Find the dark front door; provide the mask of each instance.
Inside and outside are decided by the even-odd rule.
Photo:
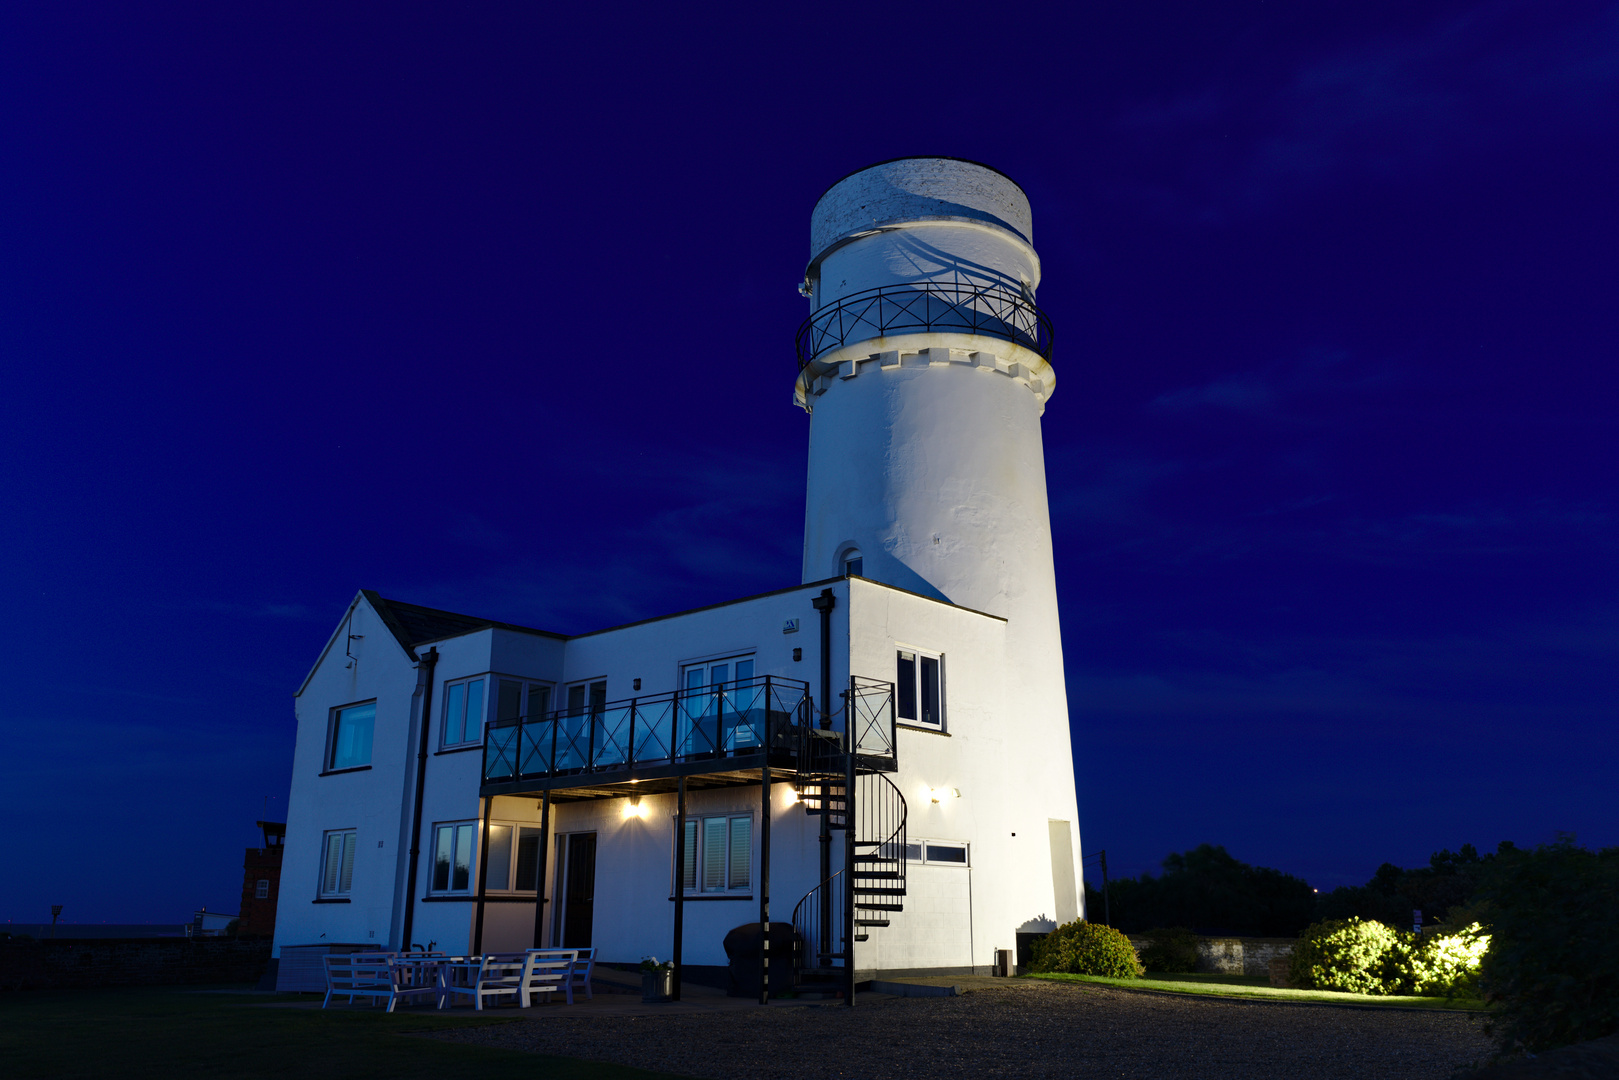
[[[596,833],[569,835],[566,864],[567,875],[562,948],[586,948],[592,945],[594,881],[595,873]]]

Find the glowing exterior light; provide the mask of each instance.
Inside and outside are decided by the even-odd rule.
[[[648,809],[643,805],[640,796],[631,796],[626,802],[623,814],[624,819],[637,818],[645,818]]]

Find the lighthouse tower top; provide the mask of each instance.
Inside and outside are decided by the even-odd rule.
[[[812,263],[818,263],[831,249],[868,232],[905,223],[938,222],[973,223],[1002,230],[1033,247],[1032,215],[1027,195],[1008,176],[986,166],[957,158],[920,157],[896,159],[859,170],[836,182],[818,201],[811,218]]]
[[[961,363],[1010,376],[1032,394],[1038,416],[1053,392],[1056,378],[1050,364],[1052,329],[1034,301],[1041,267],[1032,242],[1032,217],[1028,197],[1009,177],[987,166],[955,158],[925,157],[892,160],[855,172],[833,185],[818,201],[811,216],[811,257],[801,289],[812,309],[796,338],[799,366],[794,398],[813,413],[833,385],[872,362],[884,368],[920,363]]]

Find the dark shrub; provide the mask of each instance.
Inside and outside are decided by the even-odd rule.
[[[1491,945],[1483,960],[1479,981],[1486,998],[1499,1005],[1489,1027],[1505,1051],[1525,1050],[1534,1053],[1619,1032],[1619,858],[1619,847],[1594,853],[1565,838],[1552,845],[1501,854],[1485,876],[1476,898],[1490,923]]]
[[[1195,972],[1199,954],[1199,936],[1193,931],[1184,927],[1149,929],[1140,936],[1149,940],[1140,952],[1140,960],[1148,971],[1171,973]]]
[[[1032,971],[1039,973],[1071,973],[1126,978],[1140,977],[1143,969],[1128,938],[1114,928],[1083,921],[1075,921],[1059,927],[1034,945]]]

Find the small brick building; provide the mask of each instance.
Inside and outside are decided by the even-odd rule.
[[[285,823],[257,821],[262,833],[263,846],[246,848],[245,852],[243,885],[237,934],[244,937],[273,937],[286,829]]]

